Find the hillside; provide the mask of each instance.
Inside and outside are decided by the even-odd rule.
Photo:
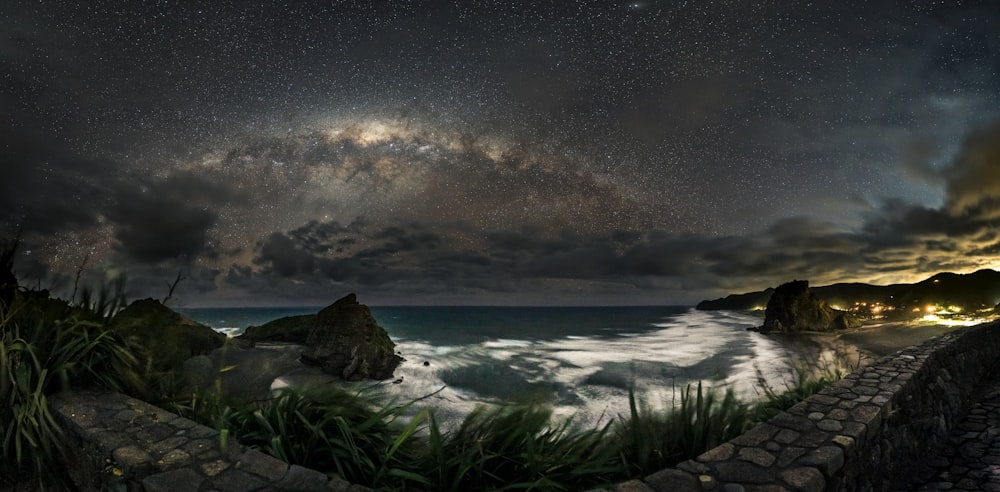
[[[995,309],[1000,301],[1000,272],[984,269],[969,274],[939,273],[915,284],[894,284],[883,286],[861,283],[841,283],[811,288],[812,292],[831,305],[869,317],[905,318],[934,313],[965,313]],[[700,310],[754,310],[766,305],[773,291],[772,287],[762,291],[730,295],[723,298],[702,301],[695,307]]]

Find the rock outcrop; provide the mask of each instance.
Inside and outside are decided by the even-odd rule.
[[[237,339],[250,342],[251,346],[258,342],[281,342],[299,344],[305,344],[310,333],[316,325],[317,315],[300,315],[298,316],[290,316],[271,321],[259,326],[249,326]]]
[[[833,309],[824,301],[809,290],[808,281],[797,280],[777,286],[766,307],[764,324],[759,331],[766,333],[784,333],[804,331],[829,331],[861,325],[853,316],[846,312]]]
[[[301,359],[305,363],[321,367],[324,372],[352,381],[367,379],[382,380],[392,378],[394,370],[402,359],[394,354],[395,346],[384,329],[376,321],[367,307],[357,302],[356,294],[349,294],[323,309],[318,314],[285,317],[257,326],[248,327],[246,331],[236,338],[253,346],[257,343],[264,342],[290,343],[304,346]]]
[[[154,370],[165,371],[176,369],[186,360],[194,356],[207,354],[225,344],[226,336],[170,309],[157,300],[148,298],[134,302],[115,315],[110,325],[111,329],[123,337],[131,338],[139,344],[147,349]]]
[[[773,294],[774,289],[770,287],[763,291],[740,294],[732,294],[725,297],[712,300],[703,300],[696,305],[696,309],[701,310],[750,310],[759,309],[759,306],[764,306]]]
[[[320,366],[327,373],[337,375],[347,380],[375,379],[379,380],[391,378],[395,369],[402,360],[394,351],[395,346],[384,329],[377,323],[367,306],[358,303],[355,294],[349,294],[319,312],[316,316],[315,323],[306,340],[302,358],[304,362]]]

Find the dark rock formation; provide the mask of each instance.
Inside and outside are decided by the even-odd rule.
[[[236,339],[249,341],[251,345],[258,342],[282,342],[300,344],[305,344],[309,334],[316,325],[317,315],[301,315],[299,316],[290,316],[271,321],[260,326],[250,326]]]
[[[732,294],[725,297],[712,300],[703,300],[697,304],[696,309],[701,310],[751,310],[766,305],[775,290],[770,287],[763,291],[740,294]]]
[[[210,328],[173,311],[156,300],[149,298],[135,301],[116,315],[110,325],[111,329],[123,337],[131,338],[146,349],[151,359],[153,369],[163,371],[172,370],[179,367],[184,361],[193,356],[207,354],[225,344],[226,336]]]
[[[915,284],[894,284],[882,286],[860,283],[841,283],[812,288],[811,292],[828,303],[848,307],[852,306],[857,302],[882,304],[890,309],[882,313],[889,320],[904,320],[922,316],[924,308],[928,305],[958,307],[964,312],[969,313],[994,307],[1000,295],[1000,272],[984,269],[969,274],[939,273]],[[763,304],[761,298],[767,299],[771,295],[769,290],[729,296],[725,298],[702,301],[696,307],[701,310],[729,309],[734,310],[751,309],[755,306]]]
[[[810,291],[807,281],[801,281],[797,280],[783,284],[776,288],[766,307],[764,324],[761,328],[761,332],[776,332],[780,333],[804,331],[829,331],[861,325],[858,321],[848,313],[830,308],[827,303]]]
[[[379,380],[391,378],[395,369],[403,359],[394,354],[395,346],[384,329],[378,325],[367,306],[358,303],[355,294],[349,294],[319,312],[316,316],[315,325],[309,333],[302,356],[303,361],[320,366],[324,372],[340,376],[347,380],[375,379]]]

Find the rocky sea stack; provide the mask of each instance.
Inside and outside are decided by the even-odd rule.
[[[383,380],[391,378],[395,369],[402,360],[395,353],[395,345],[386,332],[373,317],[368,307],[358,302],[355,294],[349,294],[323,309],[317,314],[282,318],[256,327],[250,327],[238,338],[254,344],[260,342],[284,342],[304,345],[302,356],[303,362],[321,367],[324,372],[352,381],[367,379]]]
[[[355,294],[349,294],[319,312],[316,316],[315,323],[307,338],[302,356],[303,361],[321,366],[324,372],[341,376],[347,380],[374,379],[378,380],[391,378],[395,369],[402,360],[394,351],[395,346],[384,329],[378,324],[367,306],[358,303]]]
[[[860,322],[849,313],[831,308],[827,303],[810,291],[808,281],[795,280],[778,286],[774,291],[766,307],[764,324],[759,330],[764,333],[785,333],[805,331],[831,331],[837,329],[860,326]]]

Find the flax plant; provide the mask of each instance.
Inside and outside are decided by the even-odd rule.
[[[9,305],[0,305],[0,448],[4,458],[0,468],[3,473],[20,476],[31,475],[40,480],[50,479],[63,451],[62,433],[49,406],[48,397],[54,392],[71,387],[94,386],[135,393],[142,393],[143,383],[137,369],[140,365],[131,344],[105,328],[109,307],[120,303],[111,294],[97,297],[90,306],[104,306],[104,310],[99,313],[81,305],[73,306],[38,292],[17,291]]]

